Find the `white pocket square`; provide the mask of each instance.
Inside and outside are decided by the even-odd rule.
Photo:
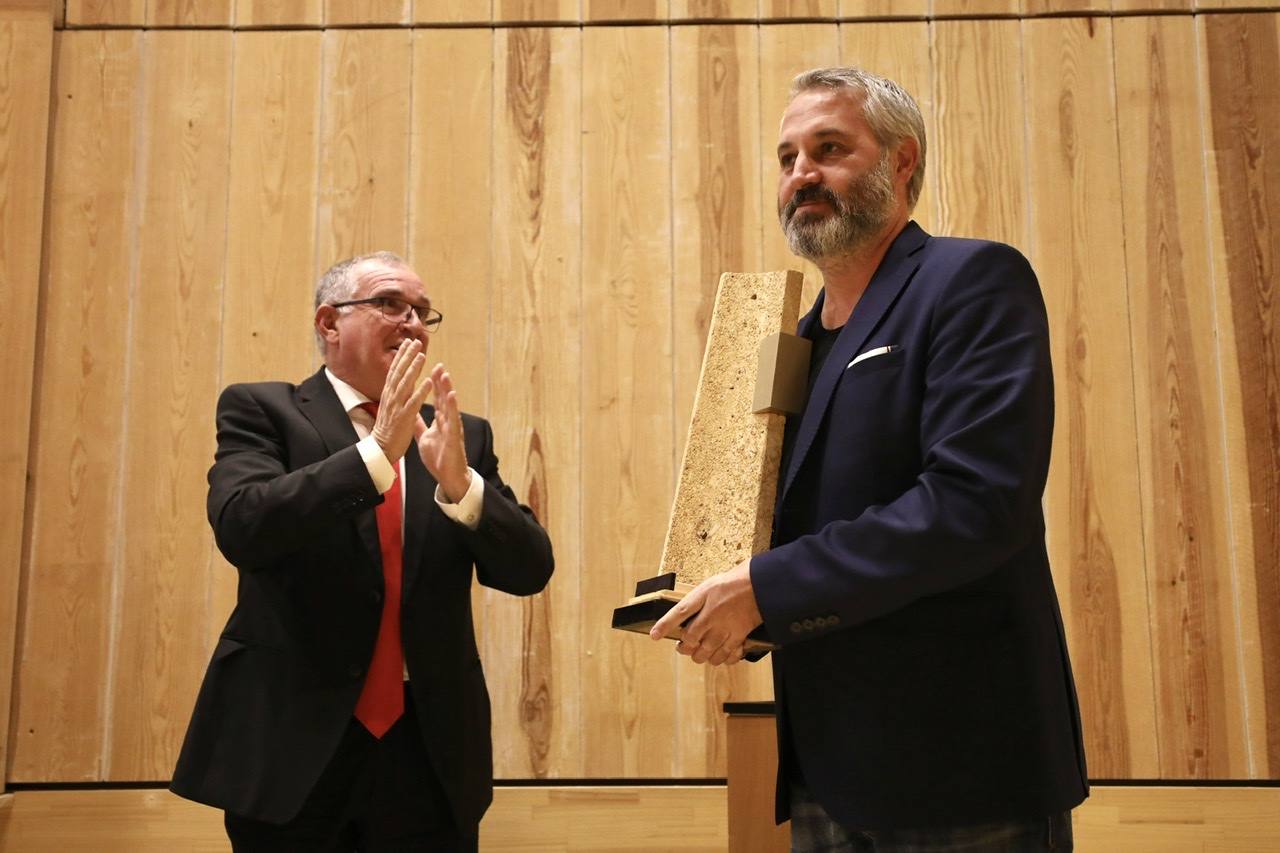
[[[875,357],[891,353],[900,349],[898,345],[888,345],[866,351],[858,355],[847,364],[846,369],[850,368],[862,361]]]

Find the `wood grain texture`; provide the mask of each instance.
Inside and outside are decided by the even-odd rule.
[[[1114,25],[1120,149],[1142,155],[1120,160],[1134,360],[1139,463],[1152,641],[1161,778],[1246,778],[1249,774],[1246,716],[1241,686],[1226,495],[1218,360],[1213,341],[1215,321],[1205,217],[1204,165],[1196,68],[1184,58],[1195,55],[1197,45],[1191,17],[1118,18]]]
[[[1253,757],[1253,773],[1266,778],[1280,777],[1280,606],[1280,476],[1280,340],[1280,306],[1275,294],[1280,242],[1280,98],[1274,82],[1280,78],[1280,17],[1274,14],[1206,15],[1202,30],[1207,142],[1211,142],[1210,222],[1213,235],[1217,322],[1222,357],[1231,515],[1242,637],[1247,649],[1246,686],[1252,741],[1266,746]]]
[[[232,0],[147,0],[146,17],[147,26],[201,27],[212,26],[228,26],[232,24],[233,5]]]
[[[27,508],[29,536],[15,681],[8,781],[88,781],[102,779],[108,660],[106,649],[112,628],[112,581],[118,560],[120,476],[130,290],[137,223],[133,211],[137,100],[141,91],[140,35],[134,31],[62,33],[53,89],[52,146],[49,160],[48,241],[38,362],[41,366],[32,421],[39,426],[29,462],[32,488]]]
[[[120,25],[125,26],[140,26],[145,24],[146,0],[66,0],[65,22],[69,26]]]
[[[1153,12],[1183,11],[1190,12],[1195,4],[1195,0],[1111,0],[1113,12],[1120,13]]]
[[[556,573],[547,590],[534,598],[515,599],[493,592],[485,593],[483,654],[494,698],[495,770],[499,777],[584,777],[583,727],[604,723],[584,716],[602,692],[581,677],[586,655],[579,634],[586,623],[604,624],[608,612],[584,602],[582,550],[583,403],[582,212],[582,33],[576,29],[501,29],[494,34],[493,181],[494,186],[491,312],[488,327],[492,342],[489,390],[495,439],[505,474],[548,531],[555,549]]]
[[[930,0],[839,0],[839,14],[841,18],[924,18],[930,14]]]
[[[947,16],[958,16],[973,17],[1018,15],[1021,10],[1021,0],[932,0],[932,15],[936,17]]]
[[[1111,6],[1111,0],[1023,0],[1022,9],[1023,14],[1028,16],[1054,14],[1078,14],[1091,12],[1100,13],[1110,12]]]
[[[26,507],[30,428],[32,423],[35,350],[40,288],[42,236],[46,199],[46,155],[48,142],[53,61],[52,19],[46,4],[43,15],[28,10],[0,8],[0,300],[6,308],[0,314],[0,338],[6,342],[9,379],[0,390],[0,505],[6,508],[0,516],[0,654],[0,767],[8,767],[12,686],[14,675],[19,588],[23,555],[23,530]]]
[[[785,853],[791,849],[791,825],[789,821],[779,825],[774,823],[774,801],[778,760],[776,720],[772,714],[760,716],[730,713],[727,722],[729,748],[727,771],[728,848],[736,853]]]
[[[833,18],[838,14],[839,9],[838,0],[760,0],[760,19],[816,18],[820,17]]]
[[[762,271],[761,227],[776,228],[771,213],[761,213],[758,29],[734,26],[674,27],[671,34],[671,77],[686,84],[672,87],[673,285],[673,419],[675,463],[682,457],[719,277],[723,271]],[[678,752],[686,774],[722,777],[728,755],[722,703],[772,698],[771,666],[700,667],[681,660],[676,667],[676,700],[681,708],[702,707],[700,717],[690,712],[679,728]]]
[[[462,24],[488,23],[492,20],[493,0],[414,0],[412,12],[413,23],[439,23]]]
[[[755,20],[759,15],[758,0],[669,0],[669,19],[674,20],[702,19],[715,20]]]
[[[234,22],[237,27],[266,26],[321,26],[324,22],[324,0],[236,0],[234,12]]]
[[[378,250],[389,250],[403,255],[407,250],[411,77],[405,73],[412,63],[411,32],[386,28],[382,30],[329,30],[325,32],[323,90],[316,277],[338,260]]]
[[[404,24],[410,21],[412,0],[326,0],[325,21],[327,26],[391,24]]]
[[[222,30],[151,31],[144,39],[147,55],[144,82],[149,94],[141,130],[151,142],[142,166],[137,271],[132,297],[131,338],[127,371],[130,398],[125,417],[121,530],[124,539],[117,570],[112,666],[107,670],[110,703],[105,778],[109,780],[165,779],[172,770],[205,665],[211,638],[228,614],[209,612],[212,536],[205,523],[205,474],[214,449],[213,408],[219,388],[216,370],[220,347],[219,308],[222,300],[229,163],[229,113],[231,90],[231,33]]]
[[[493,22],[528,22],[581,21],[581,0],[493,0]]]
[[[1046,298],[1056,382],[1055,446],[1046,493],[1048,544],[1078,688],[1090,773],[1099,778],[1153,778],[1159,774],[1144,553],[1139,513],[1140,491],[1134,459],[1137,445],[1121,207],[1109,21],[1091,18],[1030,20],[1024,23],[1024,72],[1027,89],[1028,151],[1037,152],[1030,165],[1032,257]]]
[[[1018,21],[960,20],[935,22],[933,29],[934,70],[932,108],[936,130],[931,142],[928,167],[936,177],[937,233],[955,236],[970,236],[1001,241],[1028,252],[1024,90],[1021,65],[1021,25]]]
[[[315,255],[315,235],[323,37],[319,32],[244,32],[234,37],[236,75],[233,97],[227,248],[227,279],[222,301],[221,385],[248,381],[281,380],[299,381],[311,371],[317,357],[312,323]]]
[[[777,218],[777,199],[779,167],[777,156],[778,132],[782,116],[788,103],[791,81],[797,74],[814,67],[837,65],[840,61],[839,28],[824,24],[785,24],[760,27],[760,125],[759,138],[761,171],[762,269],[799,269],[806,278],[800,308],[802,316],[809,309],[821,287],[821,275],[812,263],[791,254]]]
[[[623,21],[656,22],[664,21],[668,18],[670,0],[582,0],[582,21]]]
[[[587,775],[664,776],[681,772],[673,747],[677,723],[688,715],[674,706],[674,649],[630,633],[612,630],[604,617],[628,597],[636,580],[655,575],[674,485],[672,407],[669,85],[668,41],[665,28],[599,28],[583,30],[583,67],[600,71],[583,75],[583,231],[582,264],[584,309],[582,394],[583,526],[582,614],[583,683],[613,700],[592,704],[584,720],[583,751]]]
[[[926,142],[937,137],[937,111],[932,99],[932,70],[930,64],[930,30],[925,22],[876,22],[861,24],[844,24],[840,26],[840,63],[847,65],[856,65],[894,80],[907,90],[917,101],[925,122]],[[924,184],[912,216],[925,230],[932,230],[937,219],[938,191],[938,173],[926,167]]]

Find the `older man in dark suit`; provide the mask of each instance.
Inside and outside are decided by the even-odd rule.
[[[1053,389],[1045,308],[1035,275],[1022,254],[996,242],[931,237],[910,219],[924,174],[925,130],[916,102],[894,82],[853,68],[816,69],[797,77],[780,127],[778,213],[793,251],[816,262],[823,275],[823,291],[799,331],[814,342],[807,405],[787,426],[771,549],[698,586],[653,629],[656,638],[692,617],[677,650],[702,664],[738,661],[746,634],[763,622],[779,649],[773,653],[779,734],[778,820],[791,816],[796,851],[1034,851],[1071,849],[1070,810],[1088,794],[1075,690],[1046,552],[1041,499],[1049,463],[1053,418]]]
[[[209,476],[208,514],[219,548],[240,573],[237,603],[213,654],[173,778],[174,793],[225,809],[227,830],[236,851],[476,850],[479,820],[493,797],[489,700],[474,637],[470,600],[473,572],[485,585],[523,596],[541,591],[554,569],[548,535],[499,476],[490,427],[483,419],[460,413],[451,377],[441,364],[424,376],[428,334],[442,321],[418,276],[395,254],[377,253],[336,264],[320,280],[314,324],[326,366],[298,386],[277,382],[232,385],[223,392],[217,409],[217,452]]]

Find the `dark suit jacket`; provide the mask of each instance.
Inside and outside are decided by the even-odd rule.
[[[1002,243],[931,237],[911,222],[893,243],[815,380],[805,411],[788,429],[788,467],[780,476],[773,549],[752,559],[752,581],[768,632],[782,647],[773,654],[780,734],[779,821],[788,814],[788,775],[797,765],[807,785],[833,818],[847,825],[875,828],[985,822],[1010,817],[1046,815],[1073,807],[1088,794],[1077,702],[1045,546],[1041,501],[1051,449],[1053,394],[1046,314],[1037,281],[1025,257]],[[822,297],[801,323],[802,335],[819,320]],[[884,346],[898,349],[848,366],[857,355]]]
[[[282,382],[228,386],[217,404],[217,452],[209,475],[208,514],[219,549],[240,572],[237,604],[213,653],[174,775],[172,789],[176,794],[258,820],[281,823],[293,818],[330,758],[353,714],[379,629],[383,584],[375,506],[381,502],[355,444],[358,436],[322,370],[296,387]],[[489,700],[473,632],[470,599],[473,569],[482,584],[522,596],[542,590],[554,568],[548,535],[501,480],[487,421],[462,415],[467,459],[484,480],[483,515],[475,532],[447,518],[433,502],[435,483],[412,447],[406,455],[406,507],[401,637],[420,729],[460,826],[477,824],[493,797]]]

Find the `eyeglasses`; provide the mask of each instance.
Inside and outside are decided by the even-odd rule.
[[[443,320],[441,312],[429,306],[419,306],[398,298],[380,296],[329,304],[336,308],[359,305],[376,305],[380,310],[384,318],[390,322],[398,324],[408,322],[414,313],[427,331],[434,332]]]

